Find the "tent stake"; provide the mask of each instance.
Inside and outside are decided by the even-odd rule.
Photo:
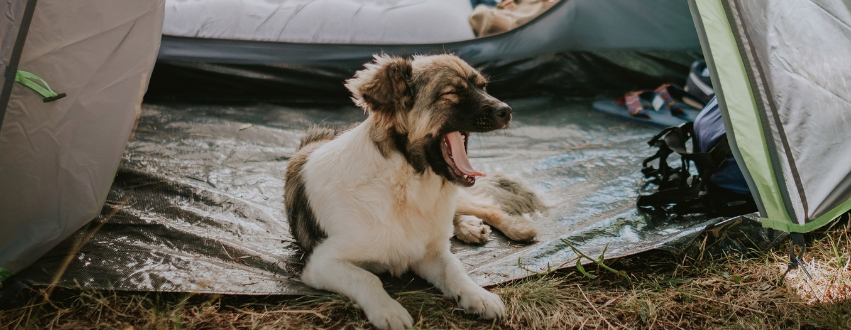
[[[812,277],[808,271],[803,261],[803,257],[805,253],[806,246],[804,236],[802,233],[796,233],[792,232],[794,233],[790,233],[789,262],[787,270],[784,273],[780,280],[781,287],[784,281],[787,274],[792,270],[798,268],[799,265],[803,271],[810,281],[812,281]],[[800,246],[800,251],[796,256],[795,251],[795,246]]]

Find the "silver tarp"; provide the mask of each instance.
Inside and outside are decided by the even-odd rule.
[[[315,292],[297,281],[303,263],[287,227],[283,205],[283,174],[305,128],[317,122],[342,125],[364,119],[363,111],[352,106],[330,107],[294,107],[264,104],[235,106],[163,104],[144,106],[134,141],[125,156],[100,217],[11,280],[35,284],[47,284],[66,259],[71,261],[60,282],[65,286],[136,291],[163,291],[244,294],[302,294]],[[503,172],[528,182],[551,207],[548,216],[534,222],[544,235],[531,245],[512,242],[496,231],[482,247],[453,240],[452,251],[461,259],[477,284],[490,285],[528,276],[537,271],[573,265],[575,256],[565,242],[569,242],[590,256],[620,257],[654,249],[682,254],[694,239],[708,227],[714,228],[714,239],[728,237],[728,241],[717,246],[738,251],[757,242],[760,248],[769,248],[781,237],[777,232],[761,229],[758,222],[741,217],[730,221],[700,217],[669,218],[663,214],[645,214],[635,208],[635,199],[641,188],[641,159],[655,152],[645,143],[657,130],[622,123],[591,113],[591,101],[554,98],[534,98],[509,101],[515,111],[511,129],[472,136],[468,150],[475,168],[484,172]],[[729,228],[749,224],[750,231],[739,231],[739,236],[728,235]],[[407,284],[414,275],[405,275]]]

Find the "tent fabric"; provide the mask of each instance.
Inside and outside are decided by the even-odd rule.
[[[289,231],[283,200],[284,172],[307,127],[320,122],[341,127],[366,118],[356,106],[290,106],[269,104],[231,105],[165,103],[144,105],[135,139],[130,145],[99,218],[9,281],[47,285],[64,260],[71,260],[59,285],[111,290],[276,295],[312,294],[317,292],[301,283],[298,276],[304,261]],[[784,237],[779,231],[763,230],[756,220],[737,219],[751,230],[738,230],[723,219],[698,216],[671,219],[666,215],[638,211],[634,201],[642,186],[640,169],[641,159],[655,151],[645,143],[657,130],[626,124],[593,114],[590,100],[539,97],[507,101],[514,108],[511,129],[471,135],[468,154],[476,169],[489,174],[500,172],[526,182],[550,207],[547,216],[532,222],[543,234],[534,242],[527,244],[511,241],[495,230],[484,245],[472,245],[453,239],[451,249],[479,285],[491,285],[577,264],[567,241],[591,257],[615,258],[655,249],[682,256],[693,243],[746,253],[752,241],[762,249],[771,248]],[[411,274],[397,282],[410,289]],[[697,236],[705,232],[713,233],[707,242]],[[712,244],[723,237],[729,240]]]
[[[726,113],[737,141],[737,149],[753,192],[758,195],[765,226],[795,232],[806,232],[822,226],[851,207],[851,155],[841,151],[851,149],[851,119],[848,115],[851,104],[846,88],[851,78],[851,68],[841,54],[851,53],[851,14],[847,2],[826,0],[805,2],[778,0],[763,2],[749,2],[733,0],[694,0],[705,50],[709,50],[714,81],[720,81],[719,101]]]
[[[436,43],[458,41],[475,38],[467,17],[473,12],[469,0],[246,0],[242,1],[222,0],[167,0],[163,30],[163,35],[207,38],[320,43],[347,43],[380,44],[407,43],[413,40],[422,43]]]
[[[488,37],[445,43],[432,43],[412,37],[403,43],[364,44],[359,42],[342,44],[259,41],[255,38],[237,39],[206,38],[164,35],[157,65],[147,99],[169,100],[304,101],[311,102],[333,100],[348,102],[348,94],[341,82],[349,78],[377,53],[407,56],[418,54],[454,53],[491,76],[498,77],[488,89],[499,97],[515,97],[544,94],[584,96],[598,94],[602,91],[622,91],[682,80],[694,59],[701,59],[700,46],[686,1],[664,0],[648,2],[628,0],[572,0],[558,2],[549,10],[526,24],[508,32]]]
[[[805,3],[785,0],[766,4],[730,2],[730,15],[739,17],[735,20],[741,27],[737,35],[744,50],[757,60],[750,66],[755,79],[762,83],[760,91],[768,97],[759,98],[771,128],[770,138],[778,142],[775,152],[781,166],[784,180],[795,187],[789,188],[798,223],[802,225],[821,216],[851,197],[851,154],[840,150],[851,150],[851,115],[851,98],[847,87],[851,82],[851,66],[843,54],[851,53],[851,15],[848,2],[838,1],[813,1]],[[824,136],[830,136],[831,143],[824,143]]]
[[[689,0],[696,27],[701,41],[715,91],[727,132],[728,141],[734,156],[742,171],[762,218],[782,219],[787,216],[772,196],[780,196],[775,182],[764,178],[771,173],[771,168],[768,164],[765,143],[761,137],[759,119],[753,106],[749,86],[741,58],[735,48],[735,41],[720,2]],[[760,197],[765,193],[769,199],[764,200]]]
[[[4,85],[12,87],[0,133],[0,228],[0,267],[14,273],[23,269],[99,214],[139,112],[158,49],[163,13],[163,1],[109,1],[82,0],[73,2],[59,1],[41,1],[36,4],[18,68],[41,77],[57,92],[68,94],[65,98],[45,103],[42,96],[25,86],[5,80]],[[8,38],[16,36],[24,1],[5,1],[0,7],[6,15],[0,16],[0,35],[3,39],[4,67],[9,64]]]

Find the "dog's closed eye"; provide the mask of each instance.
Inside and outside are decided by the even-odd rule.
[[[450,95],[458,95],[458,90],[455,88],[448,88],[441,91],[440,97],[442,97]]]
[[[441,92],[438,98],[438,99],[443,100],[450,101],[448,102],[456,103],[460,101],[460,97],[458,89],[454,88],[447,88]]]

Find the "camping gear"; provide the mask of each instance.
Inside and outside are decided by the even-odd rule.
[[[163,1],[118,0],[105,2],[92,0],[62,1],[11,0],[0,2],[0,65],[2,93],[0,97],[0,229],[0,281],[25,268],[100,214],[127,143],[131,137],[156,56],[159,43],[163,12]]]
[[[729,217],[755,212],[756,208],[755,203],[727,142],[726,133],[717,101],[713,98],[694,121],[667,128],[652,138],[648,143],[652,147],[659,148],[655,154],[642,162],[642,172],[649,183],[657,185],[659,189],[651,194],[638,196],[637,207],[650,207],[663,209],[667,212],[679,215],[703,213]],[[679,156],[681,165],[677,167],[670,166],[667,157],[674,153]],[[691,168],[694,163],[697,174],[693,176]],[[690,148],[686,145],[689,140],[693,143]],[[653,166],[655,160],[657,165]]]
[[[663,84],[655,89],[629,92],[617,100],[601,100],[594,102],[593,106],[595,110],[602,114],[641,125],[664,128],[695,120],[701,108],[695,108],[694,105],[703,106],[697,98],[675,85]]]
[[[181,21],[167,16],[159,56],[145,100],[288,102],[348,104],[350,95],[341,82],[349,78],[377,53],[405,56],[420,54],[453,53],[493,78],[487,91],[499,98],[545,95],[584,96],[655,86],[687,75],[691,62],[703,58],[687,3],[679,0],[662,0],[647,2],[628,0],[581,0],[559,1],[550,9],[526,24],[507,32],[488,37],[474,39],[466,17],[462,20],[471,39],[458,41],[418,39],[419,34],[411,33],[408,38],[352,43],[338,43],[273,40],[265,37],[270,34],[261,29],[246,8],[253,2],[268,3],[267,0],[235,1],[227,11],[184,11],[180,17],[193,24],[220,19],[236,23],[227,25],[228,31],[219,32],[223,37],[197,37],[194,32],[206,32],[197,28],[182,30]],[[407,28],[373,22],[389,36],[394,34],[390,30]],[[335,29],[318,23],[309,29],[321,36],[326,29]],[[418,28],[433,29],[427,24]],[[183,2],[169,0],[177,6]],[[337,20],[341,24],[349,20]]]
[[[711,98],[713,98],[715,94],[712,84],[708,68],[705,61],[695,61],[692,65],[684,89],[685,91],[701,100],[704,104],[709,102]]]
[[[482,5],[475,7],[469,18],[469,22],[476,36],[481,37],[502,33],[518,27],[530,21],[552,7],[558,1],[554,0],[505,0],[494,6],[490,6]]]
[[[467,21],[472,9],[468,0],[273,0],[167,0],[163,29],[164,35],[198,38],[215,38],[220,39],[304,43],[368,44],[406,43],[412,39],[422,43],[440,43],[466,40],[474,37]]]

